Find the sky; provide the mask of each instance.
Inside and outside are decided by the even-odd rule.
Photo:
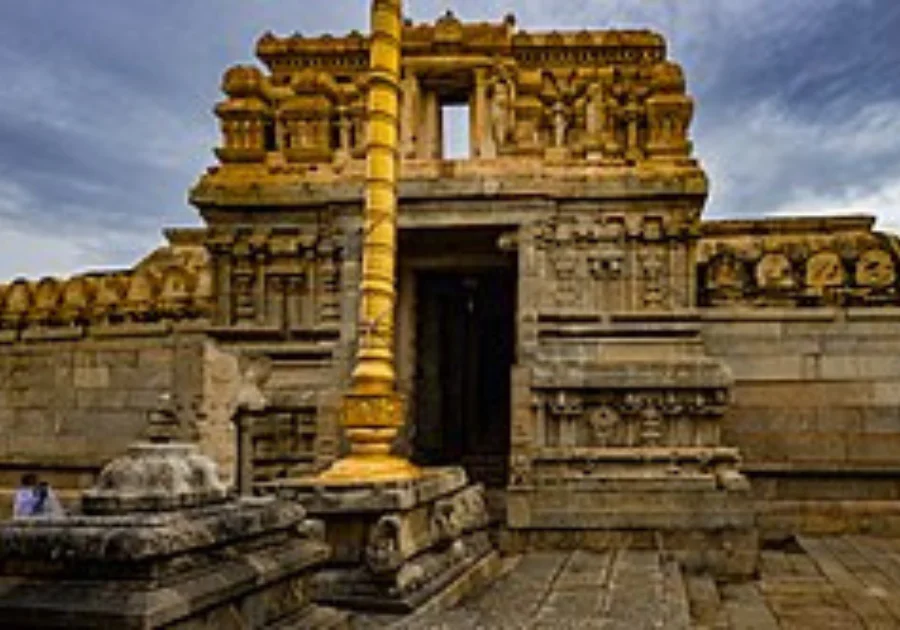
[[[262,33],[340,34],[368,28],[368,0],[0,0],[0,279],[65,275],[85,270],[130,266],[161,243],[164,227],[200,225],[199,218],[186,199],[188,189],[214,160],[211,150],[218,142],[217,123],[210,110],[218,99],[221,74],[229,65],[252,62],[255,42]],[[880,228],[900,231],[900,2],[893,0],[405,0],[406,14],[416,21],[431,21],[451,8],[462,20],[497,20],[512,12],[523,30],[630,28],[652,28],[668,37],[670,56],[683,65],[697,109],[692,129],[695,151],[712,179],[706,218],[748,218],[794,214],[868,213],[878,217]]]

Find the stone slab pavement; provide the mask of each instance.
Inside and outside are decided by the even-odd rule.
[[[686,574],[664,553],[632,549],[616,549],[605,552],[534,552],[505,560],[507,571],[489,587],[465,600],[452,609],[378,623],[359,621],[357,628],[390,627],[399,630],[531,630],[601,629],[605,630],[698,629],[721,630],[815,630],[900,629],[900,540],[858,536],[800,538],[778,549],[762,551],[759,579],[742,583],[717,583],[709,576]]]

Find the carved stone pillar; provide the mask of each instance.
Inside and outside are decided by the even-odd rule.
[[[491,131],[490,110],[488,96],[488,68],[477,68],[474,73],[475,79],[475,88],[470,106],[471,120],[470,126],[471,136],[472,157],[488,159],[496,157],[497,152],[496,147]]]
[[[411,159],[416,157],[417,149],[417,141],[420,131],[419,118],[418,114],[421,110],[420,103],[420,89],[418,76],[410,70],[406,70],[401,83],[401,89],[400,138],[400,153],[402,158]]]
[[[419,123],[419,140],[417,156],[420,159],[438,159],[441,155],[442,148],[441,129],[441,110],[438,95],[432,91],[422,93],[422,117]]]

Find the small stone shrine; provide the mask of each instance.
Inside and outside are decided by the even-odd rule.
[[[5,523],[0,530],[0,619],[5,628],[171,628],[176,629],[281,628],[346,628],[346,616],[310,603],[307,583],[310,572],[330,555],[316,522],[306,520],[302,507],[270,498],[233,498],[218,478],[215,464],[191,443],[174,441],[180,424],[171,407],[157,412],[150,424],[148,440],[133,444],[126,454],[107,464],[94,487],[82,495],[82,513],[55,520],[32,518]]]

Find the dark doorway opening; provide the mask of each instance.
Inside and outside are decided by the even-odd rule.
[[[506,487],[510,437],[510,372],[514,358],[515,275],[513,268],[488,268],[459,271],[421,271],[417,273],[415,392],[415,430],[413,436],[414,460],[423,465],[463,465],[473,481],[484,483],[489,489]]]

